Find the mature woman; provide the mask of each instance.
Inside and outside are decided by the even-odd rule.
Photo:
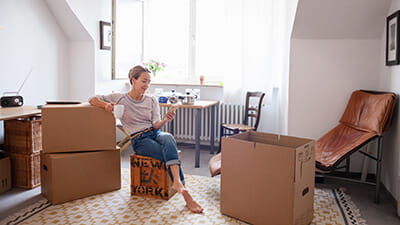
[[[185,183],[177,148],[176,142],[173,136],[169,133],[158,131],[165,123],[174,119],[175,114],[175,110],[170,110],[163,119],[160,119],[160,108],[156,98],[145,94],[150,85],[151,79],[149,70],[141,66],[135,66],[129,72],[129,78],[133,88],[127,93],[113,93],[108,95],[92,97],[89,104],[103,108],[109,112],[113,112],[115,104],[124,105],[125,110],[121,120],[122,125],[127,132],[135,136],[132,140],[132,146],[136,154],[146,156],[152,157],[161,161],[165,162],[173,181],[172,188],[182,195],[186,202],[186,207],[193,212],[200,213],[203,211],[202,207],[193,199],[184,185]]]

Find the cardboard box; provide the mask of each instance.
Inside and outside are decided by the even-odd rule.
[[[6,192],[6,191],[11,189],[11,168],[10,159],[9,157],[5,157],[0,159],[0,193]]]
[[[313,218],[313,208],[315,165],[313,140],[251,131],[228,137],[224,137],[222,141],[221,208],[222,213],[253,224],[295,225],[302,225],[309,224]]]
[[[120,189],[121,185],[120,162],[120,152],[116,150],[111,150],[107,151],[101,151],[64,153],[41,154],[41,166],[42,194],[53,204],[57,204],[97,194]]]
[[[172,182],[165,164],[165,162],[149,157],[138,155],[131,155],[131,195],[141,196],[159,199],[169,200],[176,192],[172,187]]]
[[[44,153],[69,152],[79,151],[102,150],[116,149],[116,134],[115,119],[112,113],[107,112],[103,109],[87,104],[78,104],[76,105],[47,105],[42,108],[42,145]]]

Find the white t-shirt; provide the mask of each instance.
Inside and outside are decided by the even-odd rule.
[[[128,93],[114,93],[107,95],[102,95],[96,96],[100,99],[106,102],[114,103],[124,105],[124,112],[122,117],[121,122],[125,130],[130,134],[143,130],[150,127],[154,127],[154,124],[161,120],[160,113],[160,107],[157,100],[154,96],[146,95],[143,96],[142,100],[139,101],[135,100],[128,95]]]

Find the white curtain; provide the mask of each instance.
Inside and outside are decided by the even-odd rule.
[[[224,102],[231,103],[241,103],[244,99],[244,93],[249,90],[260,90],[271,94],[272,88],[281,86],[287,61],[290,33],[288,29],[292,25],[287,16],[295,12],[289,12],[288,2],[294,2],[292,0],[202,0],[197,2],[197,12],[196,65],[198,73],[217,80],[223,80],[224,92]]]
[[[188,53],[189,37],[189,0],[145,0],[145,33],[144,60],[154,59],[167,64],[167,69],[163,72],[163,75],[157,77],[158,81],[164,77],[164,81],[173,80],[184,80],[187,76],[189,51]]]
[[[223,80],[224,92],[224,103],[243,104],[246,91],[262,91],[266,93],[265,106],[262,110],[262,117],[260,126],[261,130],[280,133],[285,133],[286,128],[287,89],[290,37],[297,0],[202,0],[197,2],[198,11],[197,16],[196,60],[197,71],[201,74],[217,80]]]

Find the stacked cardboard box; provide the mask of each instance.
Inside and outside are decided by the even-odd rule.
[[[41,166],[42,194],[53,204],[57,204],[96,194],[120,189],[121,185],[120,164],[120,154],[115,145],[115,119],[112,113],[107,112],[100,108],[92,106],[88,104],[80,104],[76,105],[46,105],[42,110],[43,125],[42,130],[42,137],[43,149],[41,157]]]
[[[221,212],[225,214],[253,224],[295,225],[305,225],[310,223],[313,217],[314,175],[315,171],[314,140],[252,131],[222,139],[222,151],[221,198]]]
[[[5,149],[11,160],[12,185],[15,187],[32,188],[36,187],[40,185],[40,151],[42,150],[41,135],[41,120],[40,116],[35,116],[33,117],[16,119],[14,120],[8,120],[4,122],[5,138]]]

